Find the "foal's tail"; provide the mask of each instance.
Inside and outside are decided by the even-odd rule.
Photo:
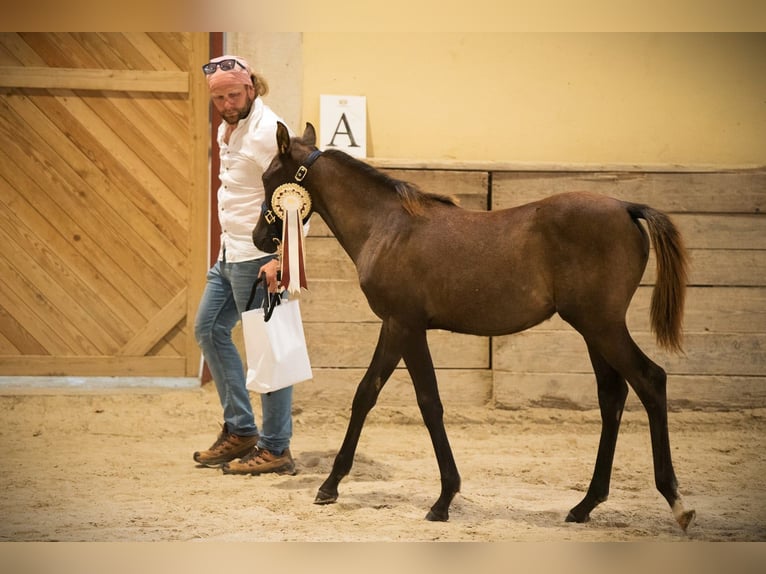
[[[652,295],[650,315],[652,329],[660,346],[671,351],[682,352],[682,321],[687,280],[687,254],[680,233],[668,216],[663,213],[645,205],[628,204],[628,211],[634,219],[640,218],[646,221],[656,256],[656,284]]]

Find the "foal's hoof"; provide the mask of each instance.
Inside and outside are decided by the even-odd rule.
[[[322,505],[331,504],[337,501],[338,495],[337,493],[330,493],[319,490],[314,500],[314,504]]]
[[[685,512],[678,518],[678,522],[685,533],[687,531],[688,527],[692,525],[694,521],[696,516],[696,512],[694,510],[690,510]]]
[[[437,521],[444,522],[448,521],[449,517],[448,512],[441,512],[431,509],[427,514],[425,518],[429,521]]]
[[[581,523],[586,523],[590,520],[590,516],[586,515],[582,517],[577,517],[571,510],[564,521],[568,522]]]

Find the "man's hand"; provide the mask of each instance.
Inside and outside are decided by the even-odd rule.
[[[277,273],[280,267],[278,259],[273,259],[261,267],[259,271],[259,275],[265,273],[269,292],[272,293],[277,293],[279,290],[279,282],[277,278]]]

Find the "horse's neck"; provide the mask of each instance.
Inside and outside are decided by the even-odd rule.
[[[344,166],[322,177],[318,187],[321,191],[321,206],[317,206],[321,216],[343,248],[355,263],[359,254],[380,221],[393,209],[398,208],[398,198],[394,192],[385,188],[381,183],[373,181],[361,174],[355,173],[353,169]]]

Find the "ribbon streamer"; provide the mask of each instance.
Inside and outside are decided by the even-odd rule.
[[[304,229],[301,221],[300,210],[296,208],[287,208],[285,212],[283,224],[281,272],[281,283],[291,296],[300,296],[300,288],[307,288],[304,259]]]

